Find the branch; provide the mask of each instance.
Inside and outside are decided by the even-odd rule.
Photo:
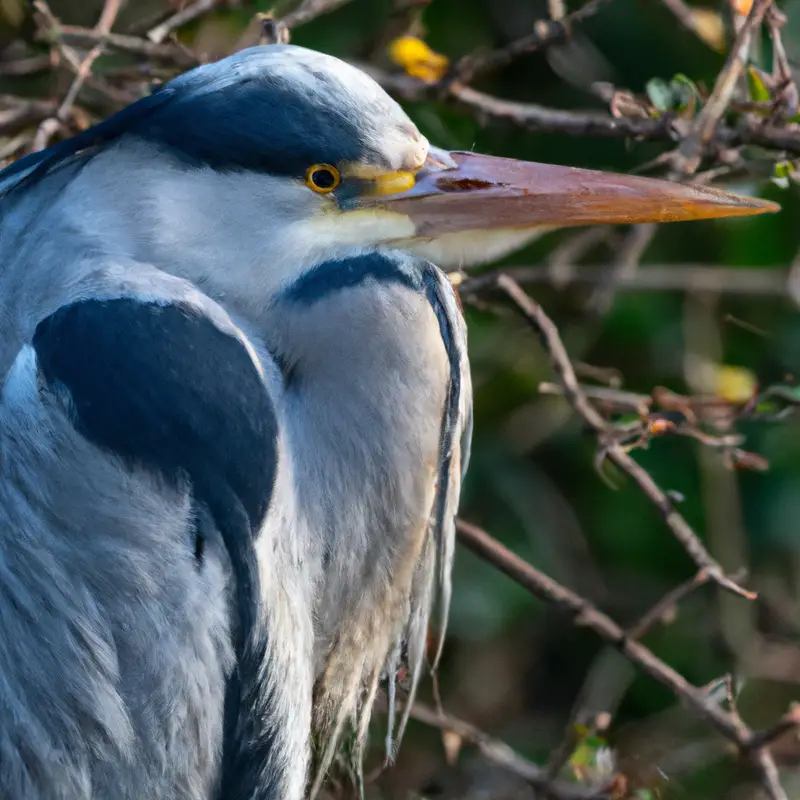
[[[351,1],[352,0],[303,0],[296,9],[288,13],[281,18],[280,23],[284,28],[291,29],[300,26],[322,15],[333,11]]]
[[[15,77],[29,75],[49,70],[53,65],[52,60],[50,55],[46,54],[6,61],[0,61],[0,76],[5,77]]]
[[[74,25],[60,25],[53,33],[63,41],[68,44],[91,47],[101,41],[110,48],[122,52],[159,61],[164,61],[179,68],[188,69],[198,65],[198,60],[185,49],[170,43],[158,44],[141,37],[115,33],[101,34],[94,30]]]
[[[389,73],[367,64],[357,63],[359,67],[368,73],[389,92],[402,99],[410,101],[442,99],[469,113],[480,121],[503,121],[533,132],[604,138],[617,138],[653,141],[675,142],[681,138],[674,116],[668,113],[656,118],[616,117],[597,112],[586,112],[556,109],[536,104],[505,100],[456,83],[443,87],[439,84],[431,85],[405,74]],[[722,149],[746,145],[754,145],[800,155],[800,132],[767,124],[734,128],[720,123],[716,128],[711,144]]]
[[[40,124],[34,137],[32,147],[33,151],[44,149],[48,145],[51,138],[64,124],[71,114],[78,96],[91,72],[94,62],[104,51],[104,37],[108,35],[121,9],[121,0],[106,0],[94,31],[101,38],[83,60],[79,61],[74,51],[61,44],[61,52],[75,71],[75,76],[63,100],[58,107],[54,115],[43,120]],[[39,12],[55,27],[59,23],[44,0],[37,0],[34,5]]]
[[[748,59],[754,31],[758,29],[772,0],[755,0],[748,16],[741,28],[724,67],[718,76],[711,94],[694,120],[691,129],[682,142],[673,160],[673,164],[680,173],[687,175],[694,173],[699,165],[705,151],[714,137],[717,128],[731,101],[735,89]]]
[[[152,28],[147,34],[147,38],[153,43],[160,44],[175,30],[209,12],[228,0],[195,0],[197,1],[176,13],[163,22]]]
[[[589,628],[606,641],[616,646],[627,658],[693,708],[725,737],[736,744],[742,752],[749,753],[762,748],[775,737],[772,728],[768,733],[752,733],[742,721],[723,710],[712,696],[690,683],[680,674],[656,656],[645,646],[630,638],[620,626],[594,606],[591,602],[553,580],[507,548],[478,526],[459,519],[457,527],[461,542],[470,550],[505,574],[536,597],[554,605],[581,626]],[[800,724],[799,719],[793,721],[792,726]],[[782,722],[781,733],[787,729]]]
[[[796,731],[800,723],[800,705],[795,704],[775,725],[753,735],[747,745],[745,745],[745,751],[750,751],[770,745],[787,733]]]
[[[627,636],[632,639],[640,639],[654,627],[667,617],[676,607],[680,602],[692,594],[698,589],[709,582],[709,576],[706,570],[700,569],[693,578],[678,586],[669,592],[647,611],[635,624],[628,628]]]
[[[469,549],[504,573],[537,597],[554,605],[574,620],[577,625],[589,628],[605,640],[616,646],[634,663],[693,707],[727,738],[736,742],[745,741],[729,717],[712,698],[658,658],[646,647],[627,637],[624,630],[609,617],[598,610],[589,601],[556,582],[512,552],[479,527],[459,519],[457,527],[461,540]]]
[[[591,312],[598,317],[604,316],[609,310],[617,293],[618,286],[620,281],[638,272],[637,267],[643,255],[655,236],[659,227],[657,223],[646,223],[632,226],[615,255],[612,267],[606,271],[605,280],[596,290],[589,304]]]
[[[693,12],[694,10],[682,0],[662,0],[663,4],[671,11],[681,24],[685,28],[706,44],[709,44],[708,36],[701,25]]]
[[[461,84],[466,84],[481,74],[503,68],[521,56],[526,55],[554,44],[562,43],[569,38],[572,25],[596,13],[601,5],[611,0],[590,0],[582,8],[558,21],[540,20],[535,24],[533,33],[515,40],[503,47],[483,54],[475,54],[464,56],[454,67],[449,77],[445,78],[445,84],[451,81]]]
[[[753,761],[755,769],[759,774],[762,786],[765,790],[770,800],[790,800],[782,786],[780,780],[780,776],[773,757],[769,750],[765,748],[761,748],[755,753]]]
[[[737,295],[755,295],[780,297],[791,296],[790,278],[791,270],[787,268],[713,266],[701,264],[648,264],[636,273],[619,275],[617,289],[634,292],[671,291]],[[521,285],[545,285],[560,289],[578,285],[602,285],[606,279],[606,267],[560,263],[556,266],[548,264],[509,267],[468,278],[459,285],[459,292],[466,295],[495,287],[499,274],[505,274]]]
[[[711,557],[698,537],[680,513],[676,510],[668,497],[652,478],[618,443],[608,439],[608,425],[586,396],[580,386],[557,329],[541,308],[510,277],[501,274],[497,279],[497,286],[510,298],[539,335],[564,388],[566,398],[574,409],[599,436],[602,456],[610,460],[631,477],[659,512],[675,537],[679,541],[698,567],[707,570],[711,580],[723,588],[748,599],[753,599],[756,595],[742,588],[724,574],[721,566]]]
[[[428,726],[454,733],[464,741],[476,747],[484,757],[523,779],[555,800],[601,800],[609,795],[600,787],[591,787],[551,780],[544,768],[524,758],[503,742],[490,736],[471,724],[449,714],[441,712],[417,702],[411,709],[410,717]]]
[[[36,124],[53,115],[59,106],[52,100],[22,100],[18,97],[2,95],[0,99],[0,104],[8,107],[0,110],[0,135],[13,135],[30,126]]]

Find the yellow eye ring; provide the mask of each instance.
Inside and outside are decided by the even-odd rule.
[[[323,163],[310,166],[306,171],[305,182],[307,186],[317,193],[329,193],[335,190],[341,184],[341,176],[338,170],[332,165]]]

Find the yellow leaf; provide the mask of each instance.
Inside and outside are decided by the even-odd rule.
[[[719,52],[724,51],[726,43],[725,36],[725,28],[723,20],[720,14],[710,9],[704,8],[693,8],[690,12],[697,33],[709,47]],[[747,2],[747,0],[737,0],[737,2]]]
[[[753,4],[753,0],[730,0],[731,7],[736,15],[745,16],[749,15],[751,9]]]
[[[745,403],[751,400],[757,389],[757,381],[755,376],[750,370],[740,367],[722,365],[717,367],[715,378],[715,395],[731,403]]]
[[[406,73],[427,83],[434,83],[440,80],[446,72],[449,64],[448,58],[435,52],[422,40],[413,36],[404,36],[395,39],[388,45],[388,54],[392,61],[402,67]]]

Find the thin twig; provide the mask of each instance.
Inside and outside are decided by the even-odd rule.
[[[147,33],[147,37],[152,43],[160,44],[175,30],[191,22],[214,9],[227,0],[197,0],[154,27]]]
[[[179,68],[188,68],[197,66],[199,60],[186,50],[173,43],[156,44],[143,37],[115,33],[103,34],[89,28],[71,25],[61,25],[53,33],[65,43],[77,46],[92,46],[101,41],[108,47],[115,50],[159,61],[164,61]]]
[[[769,800],[789,800],[788,795],[781,785],[779,773],[774,758],[769,750],[765,748],[760,748],[754,755],[753,760],[754,766],[759,775],[761,784],[767,793]]]
[[[0,61],[0,76],[7,77],[14,77],[30,75],[45,71],[51,69],[53,65],[51,55],[38,55],[25,58],[7,61]]]
[[[503,742],[490,736],[471,724],[449,714],[417,702],[412,708],[410,714],[411,718],[424,724],[445,731],[454,733],[465,742],[476,747],[489,760],[528,782],[536,788],[544,791],[555,800],[601,800],[609,795],[603,791],[602,787],[592,787],[551,780],[544,768],[524,758]]]
[[[667,616],[682,601],[692,594],[699,588],[709,582],[709,576],[706,570],[700,569],[693,578],[676,587],[665,595],[656,603],[633,625],[628,628],[627,634],[630,639],[640,639]]]
[[[5,108],[0,108],[0,135],[13,135],[32,125],[38,124],[55,113],[58,107],[56,102],[52,100],[19,100],[21,98],[1,96],[0,101],[0,106],[9,106]]]
[[[633,411],[645,416],[653,402],[652,396],[644,394],[631,392],[604,386],[582,385],[582,389],[588,398],[598,402],[602,406],[609,406],[622,409],[627,412]],[[564,390],[560,384],[549,382],[541,382],[538,387],[539,394],[563,396]]]
[[[445,84],[449,81],[465,84],[471,81],[478,75],[503,68],[521,56],[529,54],[551,45],[563,43],[569,38],[572,25],[595,14],[608,0],[590,0],[580,9],[562,19],[540,20],[535,24],[533,33],[515,40],[503,47],[486,53],[464,56],[455,66]]]
[[[104,45],[102,37],[82,61],[78,61],[75,53],[62,45],[62,51],[75,70],[75,76],[64,98],[53,116],[46,119],[41,123],[33,139],[32,150],[40,150],[46,148],[50,139],[69,118],[78,96],[91,72],[94,62],[103,53]],[[102,11],[94,30],[101,37],[108,35],[121,8],[121,0],[105,0]],[[38,0],[35,4],[38,11],[43,14],[51,21],[58,22],[44,0]]]
[[[729,716],[708,695],[654,655],[647,647],[627,637],[624,630],[609,617],[598,610],[587,600],[561,585],[519,557],[477,526],[459,519],[456,525],[462,542],[471,550],[539,598],[551,603],[575,620],[578,625],[591,629],[602,638],[618,647],[634,663],[693,707],[726,737],[736,742],[743,738]]]
[[[708,571],[710,578],[722,588],[749,599],[754,599],[756,595],[742,588],[724,574],[721,566],[713,559],[689,524],[675,508],[670,499],[651,477],[617,442],[608,440],[608,424],[590,402],[580,386],[557,329],[538,304],[527,295],[513,279],[501,274],[497,279],[497,286],[512,300],[541,338],[565,391],[565,396],[574,409],[599,436],[603,456],[612,462],[629,475],[659,512],[674,536],[679,541],[698,567]]]
[[[619,276],[617,287],[619,291],[644,292],[697,292],[715,294],[786,297],[790,296],[788,288],[791,271],[787,268],[761,267],[731,267],[700,264],[649,264],[636,272]],[[551,264],[507,267],[501,271],[522,285],[549,285],[563,290],[573,286],[592,286],[604,284],[607,267],[560,263],[555,273]],[[466,295],[492,288],[496,283],[499,270],[467,278],[459,286],[459,293]]]
[[[755,0],[748,16],[738,33],[725,65],[718,76],[713,89],[700,112],[693,121],[691,129],[683,139],[673,160],[673,164],[677,171],[685,175],[694,173],[698,167],[707,147],[714,137],[716,129],[729,106],[735,89],[747,62],[754,33],[759,27],[772,0]]]
[[[506,100],[453,82],[447,89],[443,98],[451,102],[480,121],[502,121],[532,132],[603,138],[619,138],[646,141],[680,141],[681,135],[671,114],[664,114],[656,118],[625,116],[614,117],[599,112],[563,110],[535,104]],[[735,128],[719,123],[714,133],[712,145],[721,148],[731,148],[743,145],[755,145],[800,155],[800,131],[767,124],[756,126],[743,125]],[[442,87],[438,84],[431,85],[405,74],[388,73],[372,65],[357,63],[360,67],[374,78],[389,92],[405,100],[442,99]]]
[[[611,308],[619,283],[636,272],[639,262],[658,231],[659,226],[655,223],[647,223],[633,226],[626,236],[616,254],[611,269],[606,271],[606,281],[595,292],[589,303],[589,310],[596,316],[604,316]]]
[[[322,15],[333,11],[351,1],[352,0],[303,0],[298,7],[283,16],[280,21],[282,26],[291,29],[307,23]]]
[[[566,272],[568,276],[570,265],[576,263],[597,246],[611,238],[613,231],[609,226],[593,226],[578,231],[567,238],[564,242],[553,248],[547,259],[552,279],[554,285],[561,286]]]
[[[682,0],[662,0],[662,2],[674,15],[685,28],[706,44],[710,44],[708,36],[702,25],[695,14],[693,9]]]
[[[800,721],[800,705],[795,705],[773,726],[764,730],[754,734],[744,749],[748,751],[768,746],[787,733],[792,732],[797,732]]]
[[[645,646],[627,636],[623,629],[586,599],[558,583],[518,556],[476,525],[459,519],[457,525],[460,540],[466,547],[501,571],[535,596],[550,603],[575,620],[575,624],[591,629],[603,639],[619,648],[627,658],[693,708],[725,737],[736,744],[744,752],[753,752],[755,742],[761,748],[764,733],[754,733],[739,719],[726,712],[709,693],[690,683],[681,675],[657,657]]]
[[[777,83],[775,115],[782,121],[797,114],[800,97],[797,86],[787,52],[782,39],[781,31],[787,20],[786,16],[773,3],[769,8],[765,16],[765,23],[771,39],[773,51],[773,75]]]

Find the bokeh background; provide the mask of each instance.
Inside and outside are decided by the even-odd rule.
[[[800,307],[787,279],[800,247],[800,201],[795,183],[780,187],[771,179],[778,154],[750,149],[740,153],[750,166],[726,176],[723,186],[780,201],[784,213],[745,220],[703,222],[660,227],[624,283],[611,292],[601,279],[616,262],[631,231],[607,229],[574,254],[575,230],[550,233],[501,263],[536,267],[536,281],[527,288],[557,323],[575,362],[604,369],[584,372],[588,385],[608,383],[648,395],[655,387],[740,401],[766,385],[793,387],[800,364]],[[458,550],[449,638],[438,682],[443,708],[543,764],[578,713],[577,745],[563,772],[574,780],[608,769],[626,774],[627,784],[618,797],[744,800],[761,796],[751,774],[710,727],[598,638],[531,596],[462,547]],[[586,596],[622,624],[630,624],[666,591],[694,575],[694,566],[647,501],[618,474],[611,489],[595,469],[596,444],[561,398],[540,394],[539,384],[552,379],[548,361],[531,331],[515,315],[487,300],[465,297],[475,394],[475,440],[461,511],[537,567]],[[684,437],[659,437],[635,455],[663,487],[682,499],[679,507],[726,569],[748,568],[747,585],[761,593],[754,604],[704,587],[647,637],[646,644],[697,685],[709,685],[731,673],[742,715],[754,727],[769,725],[800,697],[800,426],[790,412],[775,419],[737,422],[749,449],[766,458],[767,470],[730,470],[719,452]],[[724,3],[693,6],[717,49],[690,32],[658,0],[612,0],[578,26],[569,42],[518,58],[505,68],[479,78],[474,86],[500,97],[559,108],[608,110],[597,82],[646,95],[649,82],[683,73],[701,89],[713,86],[731,36],[732,9]],[[519,38],[553,10],[544,0],[433,0],[429,3],[355,0],[292,31],[292,42],[397,72],[387,55],[387,43],[409,29],[450,60]],[[620,171],[642,169],[658,175],[651,162],[672,145],[530,132],[478,118],[434,99],[406,103],[408,112],[430,140],[443,147]],[[395,767],[366,784],[369,798],[523,798],[535,796],[522,780],[494,764],[457,736],[414,722]],[[49,53],[22,0],[0,0],[0,92],[43,98],[61,97],[73,78],[65,68],[9,77],[2,62]],[[272,10],[271,1],[223,3],[179,31],[179,40],[205,60],[224,55],[252,36],[254,13]],[[128,0],[113,30],[140,33],[182,3],[160,0]],[[778,741],[775,751],[789,796],[800,798],[800,744],[789,734]],[[99,0],[51,0],[50,9],[65,24],[93,27],[103,5]],[[780,4],[789,18],[783,37],[791,60],[800,50],[800,1]],[[75,104],[88,121],[107,114],[109,97],[88,85]],[[637,287],[638,274],[663,274],[669,266],[687,278],[679,288]],[[690,277],[696,264],[719,269],[718,291],[700,291]],[[107,54],[96,61],[96,73],[121,74],[129,63],[124,54]],[[578,285],[563,277],[577,254],[588,280]],[[367,772],[380,765],[382,732],[377,728]],[[771,53],[766,39],[755,49],[754,62],[769,69]],[[756,292],[738,291],[739,281],[754,278]],[[434,687],[426,680],[420,697],[432,704]],[[148,79],[168,78],[169,68],[154,67]],[[0,141],[10,152],[22,129]]]

